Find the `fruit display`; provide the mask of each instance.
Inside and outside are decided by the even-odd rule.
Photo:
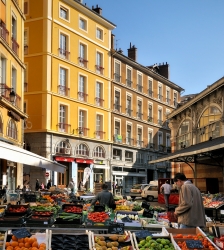
[[[5,208],[0,208],[0,214],[3,214],[5,210]]]
[[[134,214],[130,213],[129,214],[123,213],[122,214],[118,212],[116,216],[117,220],[121,220],[126,217],[128,217],[132,220],[136,220],[136,222],[139,218],[138,214]]]
[[[28,249],[35,250],[46,250],[47,248],[47,246],[45,242],[41,242],[37,240],[37,237],[33,236],[29,238],[28,237],[24,238],[17,239],[13,234],[10,238],[10,240],[7,240],[5,243],[5,249],[8,250],[24,250]]]
[[[2,250],[5,236],[5,232],[0,232],[0,250]]]
[[[55,202],[54,201],[54,199],[52,199],[50,195],[41,195],[43,196],[39,199],[44,200],[46,200],[51,203]]]
[[[61,208],[61,207],[57,205],[49,206],[39,205],[37,206],[31,206],[30,208],[32,211],[32,213],[37,212],[42,212],[47,213],[45,212],[50,212],[54,214],[57,214],[58,212]]]
[[[118,199],[120,200],[116,200],[115,203],[116,204],[122,204],[127,201],[125,200],[127,199]]]
[[[59,218],[60,218],[67,221],[72,221],[76,219],[79,219],[83,216],[79,214],[69,213],[64,212],[59,214]]]
[[[141,211],[142,209],[141,205],[137,203],[134,203],[132,209],[132,211]]]
[[[111,235],[94,235],[93,233],[93,243],[94,249],[99,250],[132,250],[134,249],[133,244],[133,242],[131,238],[131,235],[126,234],[124,235],[115,235],[117,234]]]
[[[74,235],[58,234],[52,234],[51,238],[50,249],[55,250],[62,250],[66,249],[77,250],[88,250],[90,249],[89,244],[89,240],[88,235],[80,235],[82,234],[77,235],[73,234]]]
[[[130,206],[122,205],[116,205],[116,210],[119,210],[130,211]]]
[[[175,248],[175,247],[172,242],[171,242],[169,238],[155,238],[151,236],[148,236],[144,239],[140,239],[136,238],[135,234],[133,234],[135,245],[136,249],[139,250],[174,250]]]
[[[83,211],[82,207],[78,206],[74,206],[66,205],[63,209],[64,212],[69,213],[82,213],[82,209]]]
[[[204,207],[209,208],[218,208],[223,205],[224,205],[224,198],[223,194],[219,193],[215,194],[203,194],[202,196]]]
[[[94,222],[105,222],[108,218],[109,220],[109,215],[107,213],[103,212],[92,212],[88,214],[87,218],[90,220]]]

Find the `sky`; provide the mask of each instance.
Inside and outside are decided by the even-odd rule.
[[[116,43],[115,48],[123,50],[123,54],[127,56],[127,50],[130,46],[130,43],[137,48],[137,62],[142,65],[147,66],[166,62],[169,64],[170,76],[169,80],[186,90],[181,94],[184,95],[198,93],[204,90],[207,86],[212,84],[219,79],[224,76],[224,0],[83,0],[83,3],[90,7],[98,5],[102,10],[102,16],[117,26],[112,32],[115,36]]]

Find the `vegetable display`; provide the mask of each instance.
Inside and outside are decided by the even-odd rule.
[[[88,214],[88,219],[94,222],[105,222],[105,220],[109,219],[109,215],[107,213],[103,212],[92,212]]]
[[[66,206],[63,210],[64,212],[71,213],[82,213],[82,208],[77,206]]]
[[[81,215],[79,214],[75,214],[63,212],[64,213],[60,213],[59,216],[59,218],[64,219],[62,220],[73,221],[75,219],[80,219],[81,217]]]

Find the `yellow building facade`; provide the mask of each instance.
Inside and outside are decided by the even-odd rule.
[[[75,181],[76,189],[81,181],[85,183],[89,174],[91,179],[85,184],[87,188],[92,188],[94,181],[105,181],[110,179],[109,164],[111,137],[111,114],[110,110],[111,96],[110,70],[111,66],[110,52],[111,42],[111,32],[116,26],[101,16],[101,9],[97,6],[91,9],[79,1],[65,0],[41,0],[37,1],[25,0],[26,4],[24,36],[25,59],[26,71],[24,81],[24,106],[29,117],[26,123],[25,136],[25,144],[31,151],[40,155],[59,162],[67,166],[67,171],[63,174],[51,172],[49,177],[55,185],[66,185],[72,177]],[[31,183],[38,176],[46,182],[43,171],[30,169],[25,171],[35,175],[31,179]]]
[[[23,42],[23,30],[25,18],[23,11],[24,4],[23,0],[13,0],[9,1],[3,0],[0,3],[0,139],[1,147],[12,145],[21,148],[23,147],[24,121],[23,119],[27,117],[23,110],[23,83],[25,66],[23,62],[24,53]],[[16,185],[23,185],[23,169],[22,164],[16,163],[17,159],[7,160],[7,155],[0,155],[0,186],[4,186],[7,185],[9,189],[15,189]]]

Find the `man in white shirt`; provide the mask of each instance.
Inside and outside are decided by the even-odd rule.
[[[168,209],[169,205],[169,199],[170,193],[172,189],[171,185],[169,184],[169,180],[165,180],[167,181],[162,185],[161,184],[160,191],[160,192],[164,194],[164,196],[165,204]]]

